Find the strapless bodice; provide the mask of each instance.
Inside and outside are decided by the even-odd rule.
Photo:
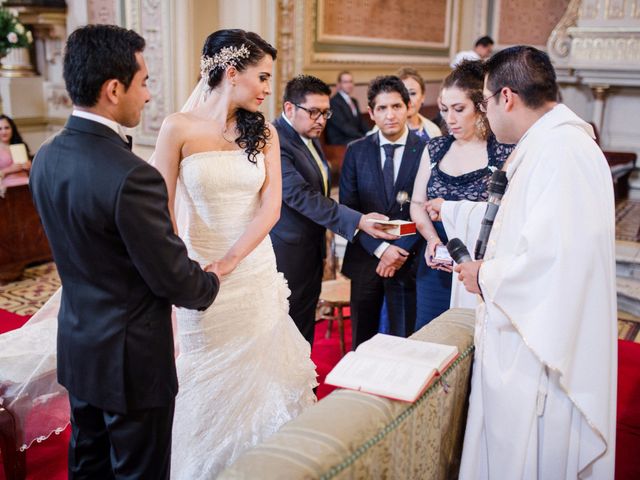
[[[179,200],[176,215],[179,233],[185,242],[194,261],[208,262],[212,259],[221,257],[239,237],[254,217],[260,203],[260,191],[265,179],[264,155],[258,154],[256,164],[249,161],[244,151],[215,151],[196,153],[183,159],[180,166],[177,197]]]

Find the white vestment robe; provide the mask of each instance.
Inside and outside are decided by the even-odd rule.
[[[477,308],[472,386],[460,475],[460,479],[614,479],[617,367],[617,319],[615,279],[614,199],[611,175],[603,154],[592,139],[593,129],[564,105],[558,105],[537,121],[520,140],[507,171],[509,184],[496,218],[479,276],[484,302]]]

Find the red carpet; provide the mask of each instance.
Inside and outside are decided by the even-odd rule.
[[[616,480],[634,480],[640,478],[640,409],[640,344],[627,341],[619,340],[619,364],[616,465]],[[63,480],[67,478],[67,447],[69,439],[69,428],[58,436],[53,436],[42,444],[37,444],[27,450],[27,480]],[[327,322],[323,321],[316,324],[316,336],[312,353],[312,358],[317,367],[320,385],[317,391],[318,397],[322,398],[332,391],[333,387],[328,386],[323,383],[327,374],[340,358],[338,332],[337,324],[333,324],[330,339],[325,338]],[[0,310],[0,333],[20,327],[29,317],[17,315]],[[345,343],[348,351],[351,344],[351,325],[348,320],[345,324]],[[5,480],[4,473],[0,467],[0,480]]]
[[[616,472],[615,479],[620,480],[633,480],[640,479],[640,344],[634,342],[619,340],[618,345],[619,349],[617,415],[616,448]]]
[[[67,447],[69,440],[70,428],[68,428],[59,436],[54,435],[47,440],[40,444],[36,444],[27,450],[27,480],[65,480],[67,476]],[[318,397],[323,398],[335,388],[326,386],[322,383],[327,374],[340,359],[339,341],[337,324],[333,322],[330,339],[326,339],[325,335],[327,327],[327,321],[321,321],[316,326],[316,336],[313,349],[312,358],[317,367],[320,385],[317,391]],[[28,320],[29,316],[23,316],[0,310],[0,334],[20,327]],[[350,350],[351,340],[351,330],[350,321],[345,321],[345,339],[346,349]],[[5,480],[4,472],[0,465],[0,480]]]

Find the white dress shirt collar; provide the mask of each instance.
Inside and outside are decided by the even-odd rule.
[[[406,145],[406,143],[409,131],[408,127],[405,125],[404,131],[400,138],[393,142],[389,140],[384,136],[380,130],[378,130],[378,133],[380,146],[387,144]]]
[[[90,112],[79,110],[74,109],[71,115],[100,123],[108,127],[118,134],[124,142],[129,143],[129,140],[126,134],[124,128],[120,124],[115,121],[100,115],[95,114]]]

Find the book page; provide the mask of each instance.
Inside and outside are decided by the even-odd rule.
[[[327,376],[325,382],[331,385],[352,389],[405,401],[414,401],[422,392],[436,374],[435,369],[430,369],[424,365],[417,364],[398,359],[383,358],[362,353],[348,352]]]
[[[367,222],[372,223],[377,223],[383,225],[400,225],[413,224],[416,222],[413,222],[405,220],[389,220],[373,219],[369,218],[371,219],[366,219]]]
[[[27,150],[25,144],[19,143],[21,144],[16,144],[10,145],[10,151],[12,158],[14,164],[26,164],[28,161],[28,157]]]
[[[421,363],[440,371],[452,361],[458,354],[458,350],[456,346],[445,345],[409,339],[383,334],[376,334],[375,336],[360,345],[356,350],[357,353],[364,353],[386,358],[392,358]]]

